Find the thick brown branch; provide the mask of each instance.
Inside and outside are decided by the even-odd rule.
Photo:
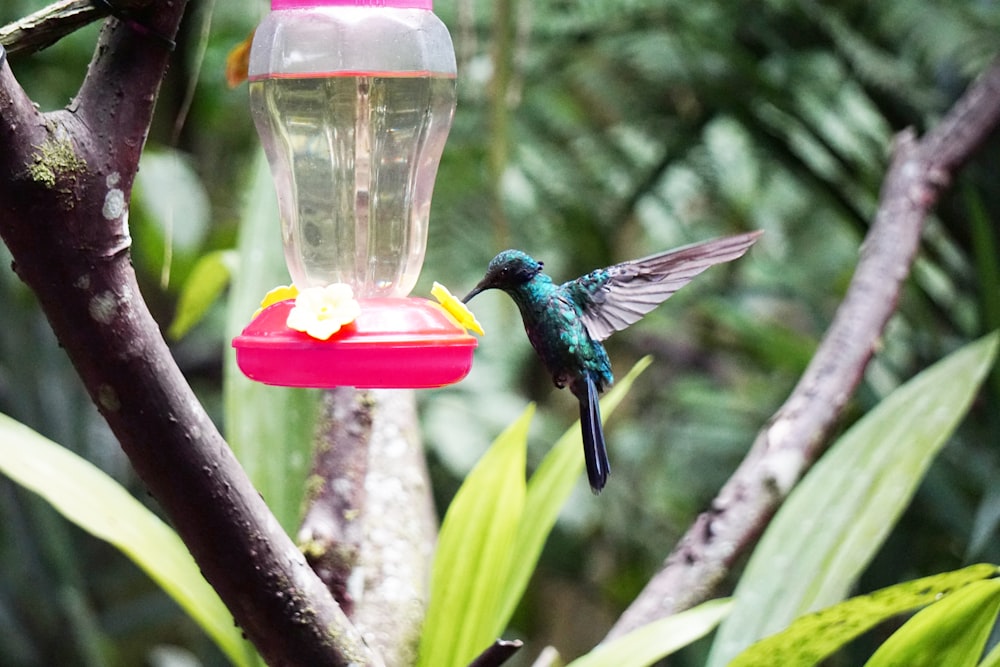
[[[17,274],[33,289],[58,338],[136,470],[191,551],[204,574],[228,606],[236,620],[271,665],[321,665],[380,664],[260,498],[182,376],[142,298],[130,263],[127,203],[168,53],[126,24],[111,19],[105,27],[82,91],[68,110],[39,115],[16,82],[7,64],[0,65],[0,211],[0,234],[13,255]],[[163,0],[142,17],[143,25],[162,35],[173,36],[186,3]]]
[[[313,472],[308,485],[311,495],[298,538],[311,563],[339,599],[366,640],[390,665],[414,664],[428,593],[431,559],[436,532],[436,519],[430,495],[430,484],[419,437],[414,392],[401,390],[358,391],[344,387],[326,393]]]
[[[354,595],[348,591],[349,581],[358,561],[364,538],[363,521],[366,508],[365,482],[369,463],[369,448],[372,436],[373,405],[370,393],[343,386],[324,393],[312,469],[307,484],[309,495],[302,524],[298,533],[298,541],[309,562],[349,616],[354,612]]]
[[[0,178],[7,182],[18,176],[18,172],[31,163],[31,146],[41,146],[45,135],[43,115],[39,113],[30,99],[16,81],[0,45],[0,118],[7,122],[0,122],[0,155],[4,156],[0,163]]]
[[[791,395],[756,439],[748,455],[706,511],[700,515],[653,578],[608,634],[611,639],[656,619],[687,609],[709,597],[741,556],[752,547],[783,499],[823,450],[828,435],[858,383],[896,303],[918,247],[923,221],[954,173],[995,128],[1000,117],[1000,63],[996,64],[969,89],[937,127],[918,143],[909,131],[897,137],[893,160],[883,186],[878,212],[861,249],[861,257],[846,295],[815,356]]]

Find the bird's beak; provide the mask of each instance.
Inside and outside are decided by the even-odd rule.
[[[484,281],[482,281],[474,287],[462,300],[462,302],[467,304],[472,298],[488,288],[488,286],[484,285]]]

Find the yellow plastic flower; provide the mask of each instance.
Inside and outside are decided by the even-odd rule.
[[[272,289],[266,294],[259,307],[254,313],[251,319],[256,318],[264,309],[273,304],[282,301],[296,298],[299,292],[295,285],[279,286]]]
[[[440,303],[443,308],[457,321],[459,325],[467,329],[474,331],[480,335],[485,335],[483,328],[469,308],[457,298],[451,294],[449,290],[438,282],[434,282],[432,288],[431,293]]]
[[[295,305],[290,311],[286,323],[289,328],[303,332],[312,337],[321,340],[327,340],[343,326],[355,320],[360,313],[360,304],[354,297],[350,286],[343,283],[335,283],[324,287],[314,287],[301,290],[296,298]]]

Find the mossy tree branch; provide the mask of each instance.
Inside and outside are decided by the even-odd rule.
[[[132,15],[149,33],[112,18],[106,21],[85,80],[76,98],[63,110],[40,114],[18,83],[8,63],[0,61],[0,211],[0,234],[13,255],[16,274],[33,290],[58,339],[137,472],[190,549],[202,571],[270,665],[380,664],[263,502],[181,374],[141,296],[130,260],[128,202],[161,80],[169,60],[169,50],[148,35],[175,36],[187,2],[162,0]]]

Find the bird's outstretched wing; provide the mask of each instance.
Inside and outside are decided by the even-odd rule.
[[[733,260],[742,256],[763,232],[757,231],[693,244],[644,258],[625,262],[595,271],[562,286],[571,291],[574,298],[582,308],[582,319],[593,340],[602,341],[616,331],[622,330],[637,321],[702,272],[713,265]]]

